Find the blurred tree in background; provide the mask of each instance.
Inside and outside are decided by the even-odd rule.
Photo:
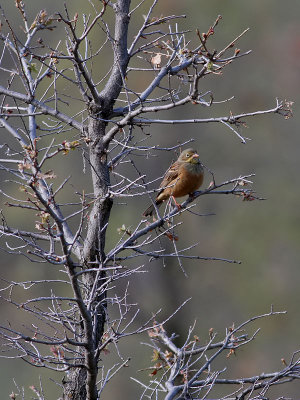
[[[299,390],[299,367],[295,350],[299,346],[298,271],[299,260],[298,161],[298,137],[294,136],[296,118],[284,122],[291,114],[289,98],[298,100],[299,34],[296,3],[286,7],[278,1],[226,2],[173,1],[171,10],[167,2],[117,0],[82,4],[76,1],[43,5],[32,0],[30,6],[18,0],[2,9],[1,92],[1,142],[2,276],[1,330],[3,350],[3,390],[6,396],[49,398],[112,398],[119,397],[196,398],[257,398],[298,396]],[[206,180],[201,191],[188,198],[179,210],[171,205],[148,221],[140,215],[157,193],[162,174],[185,147],[196,147],[206,170]],[[267,201],[238,201],[255,199],[266,196]],[[288,309],[287,317],[277,310]],[[288,385],[275,385],[279,382],[292,382]]]

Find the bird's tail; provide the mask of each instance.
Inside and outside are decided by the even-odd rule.
[[[148,216],[152,216],[155,209],[154,205],[152,203],[143,213],[142,215],[146,217]],[[161,202],[156,202],[156,206],[158,207],[160,206],[162,202],[160,201]]]

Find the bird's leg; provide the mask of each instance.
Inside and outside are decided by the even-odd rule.
[[[177,202],[174,196],[171,196],[173,201],[174,201],[175,204],[179,211],[182,207],[181,206],[181,204],[177,203]]]

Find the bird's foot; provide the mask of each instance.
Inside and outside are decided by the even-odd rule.
[[[181,204],[177,203],[176,199],[174,199],[176,198],[172,196],[173,202],[174,200],[175,206],[176,206],[178,211],[182,209],[182,208]]]
[[[199,193],[199,191],[196,191],[189,194],[189,199],[193,200],[197,197],[197,193]]]

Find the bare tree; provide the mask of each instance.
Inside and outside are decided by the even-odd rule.
[[[2,10],[2,20],[0,69],[2,75],[0,120],[3,142],[0,162],[6,186],[1,192],[6,200],[5,207],[20,210],[35,228],[31,230],[11,226],[3,209],[1,231],[3,249],[12,255],[22,255],[35,263],[56,268],[60,278],[40,281],[6,282],[2,288],[2,298],[37,320],[22,331],[10,325],[1,325],[1,335],[6,349],[33,366],[51,369],[62,373],[62,391],[64,399],[99,399],[108,382],[129,362],[120,355],[120,361],[109,368],[99,358],[111,342],[116,347],[129,336],[148,332],[154,362],[149,382],[139,382],[143,391],[139,398],[191,399],[201,398],[210,399],[217,385],[225,388],[220,398],[235,399],[266,398],[267,391],[273,385],[299,379],[299,360],[296,353],[281,371],[234,379],[223,378],[223,370],[215,369],[214,362],[224,352],[233,353],[253,340],[257,332],[249,336],[242,330],[255,319],[278,314],[272,310],[267,314],[255,317],[236,327],[229,329],[222,340],[217,340],[213,331],[206,343],[201,343],[191,328],[183,346],[177,347],[174,335],[168,335],[157,314],[138,326],[135,322],[138,311],[144,305],[132,306],[126,292],[120,298],[113,289],[123,280],[140,272],[145,258],[163,260],[169,257],[176,259],[184,271],[184,259],[207,259],[192,252],[193,244],[186,248],[178,248],[175,229],[182,221],[182,214],[190,210],[198,197],[211,194],[240,196],[245,201],[259,198],[251,188],[250,175],[233,178],[218,184],[212,173],[212,183],[207,189],[193,193],[179,208],[169,204],[161,214],[157,208],[152,221],[142,217],[135,227],[121,226],[119,241],[105,248],[107,232],[115,198],[129,201],[142,195],[148,202],[158,190],[157,181],[149,181],[145,167],[142,171],[136,164],[136,155],[147,157],[157,153],[177,150],[192,141],[187,138],[179,144],[163,147],[160,142],[150,146],[143,129],[150,131],[154,124],[190,124],[217,123],[246,143],[241,130],[247,118],[263,114],[281,114],[287,119],[291,114],[290,103],[277,100],[275,106],[267,110],[217,117],[184,119],[178,112],[178,119],[164,119],[164,112],[189,104],[213,109],[217,102],[212,92],[200,92],[199,82],[208,75],[218,75],[238,59],[249,54],[236,48],[236,43],[247,31],[242,33],[220,50],[210,50],[210,39],[221,19],[220,15],[205,33],[184,31],[179,28],[182,15],[156,16],[155,10],[158,0],[153,0],[142,19],[141,11],[142,1],[132,6],[130,0],[87,2],[91,14],[71,15],[66,5],[63,12],[50,15],[44,10],[39,11],[34,20],[28,20],[23,0],[16,0],[18,16],[23,24],[22,30],[18,28],[20,21],[8,20]],[[61,155],[68,157],[73,149],[86,175],[86,188],[71,190],[72,173],[67,173],[62,181],[57,177],[56,162]],[[51,295],[31,297],[21,303],[15,293],[17,288],[29,289],[39,287],[44,292],[50,290]],[[111,63],[107,68],[103,62],[102,76],[94,69],[110,56]],[[54,43],[57,29],[63,29],[64,39]],[[144,87],[137,88],[135,79],[141,73]],[[71,288],[68,296],[61,294],[61,285]],[[135,21],[132,38],[128,33],[130,21]],[[172,243],[174,251],[166,251],[164,241]],[[40,400],[45,398],[41,390],[33,389]],[[237,262],[233,260],[220,259],[225,262]],[[16,188],[22,191],[16,196]]]

